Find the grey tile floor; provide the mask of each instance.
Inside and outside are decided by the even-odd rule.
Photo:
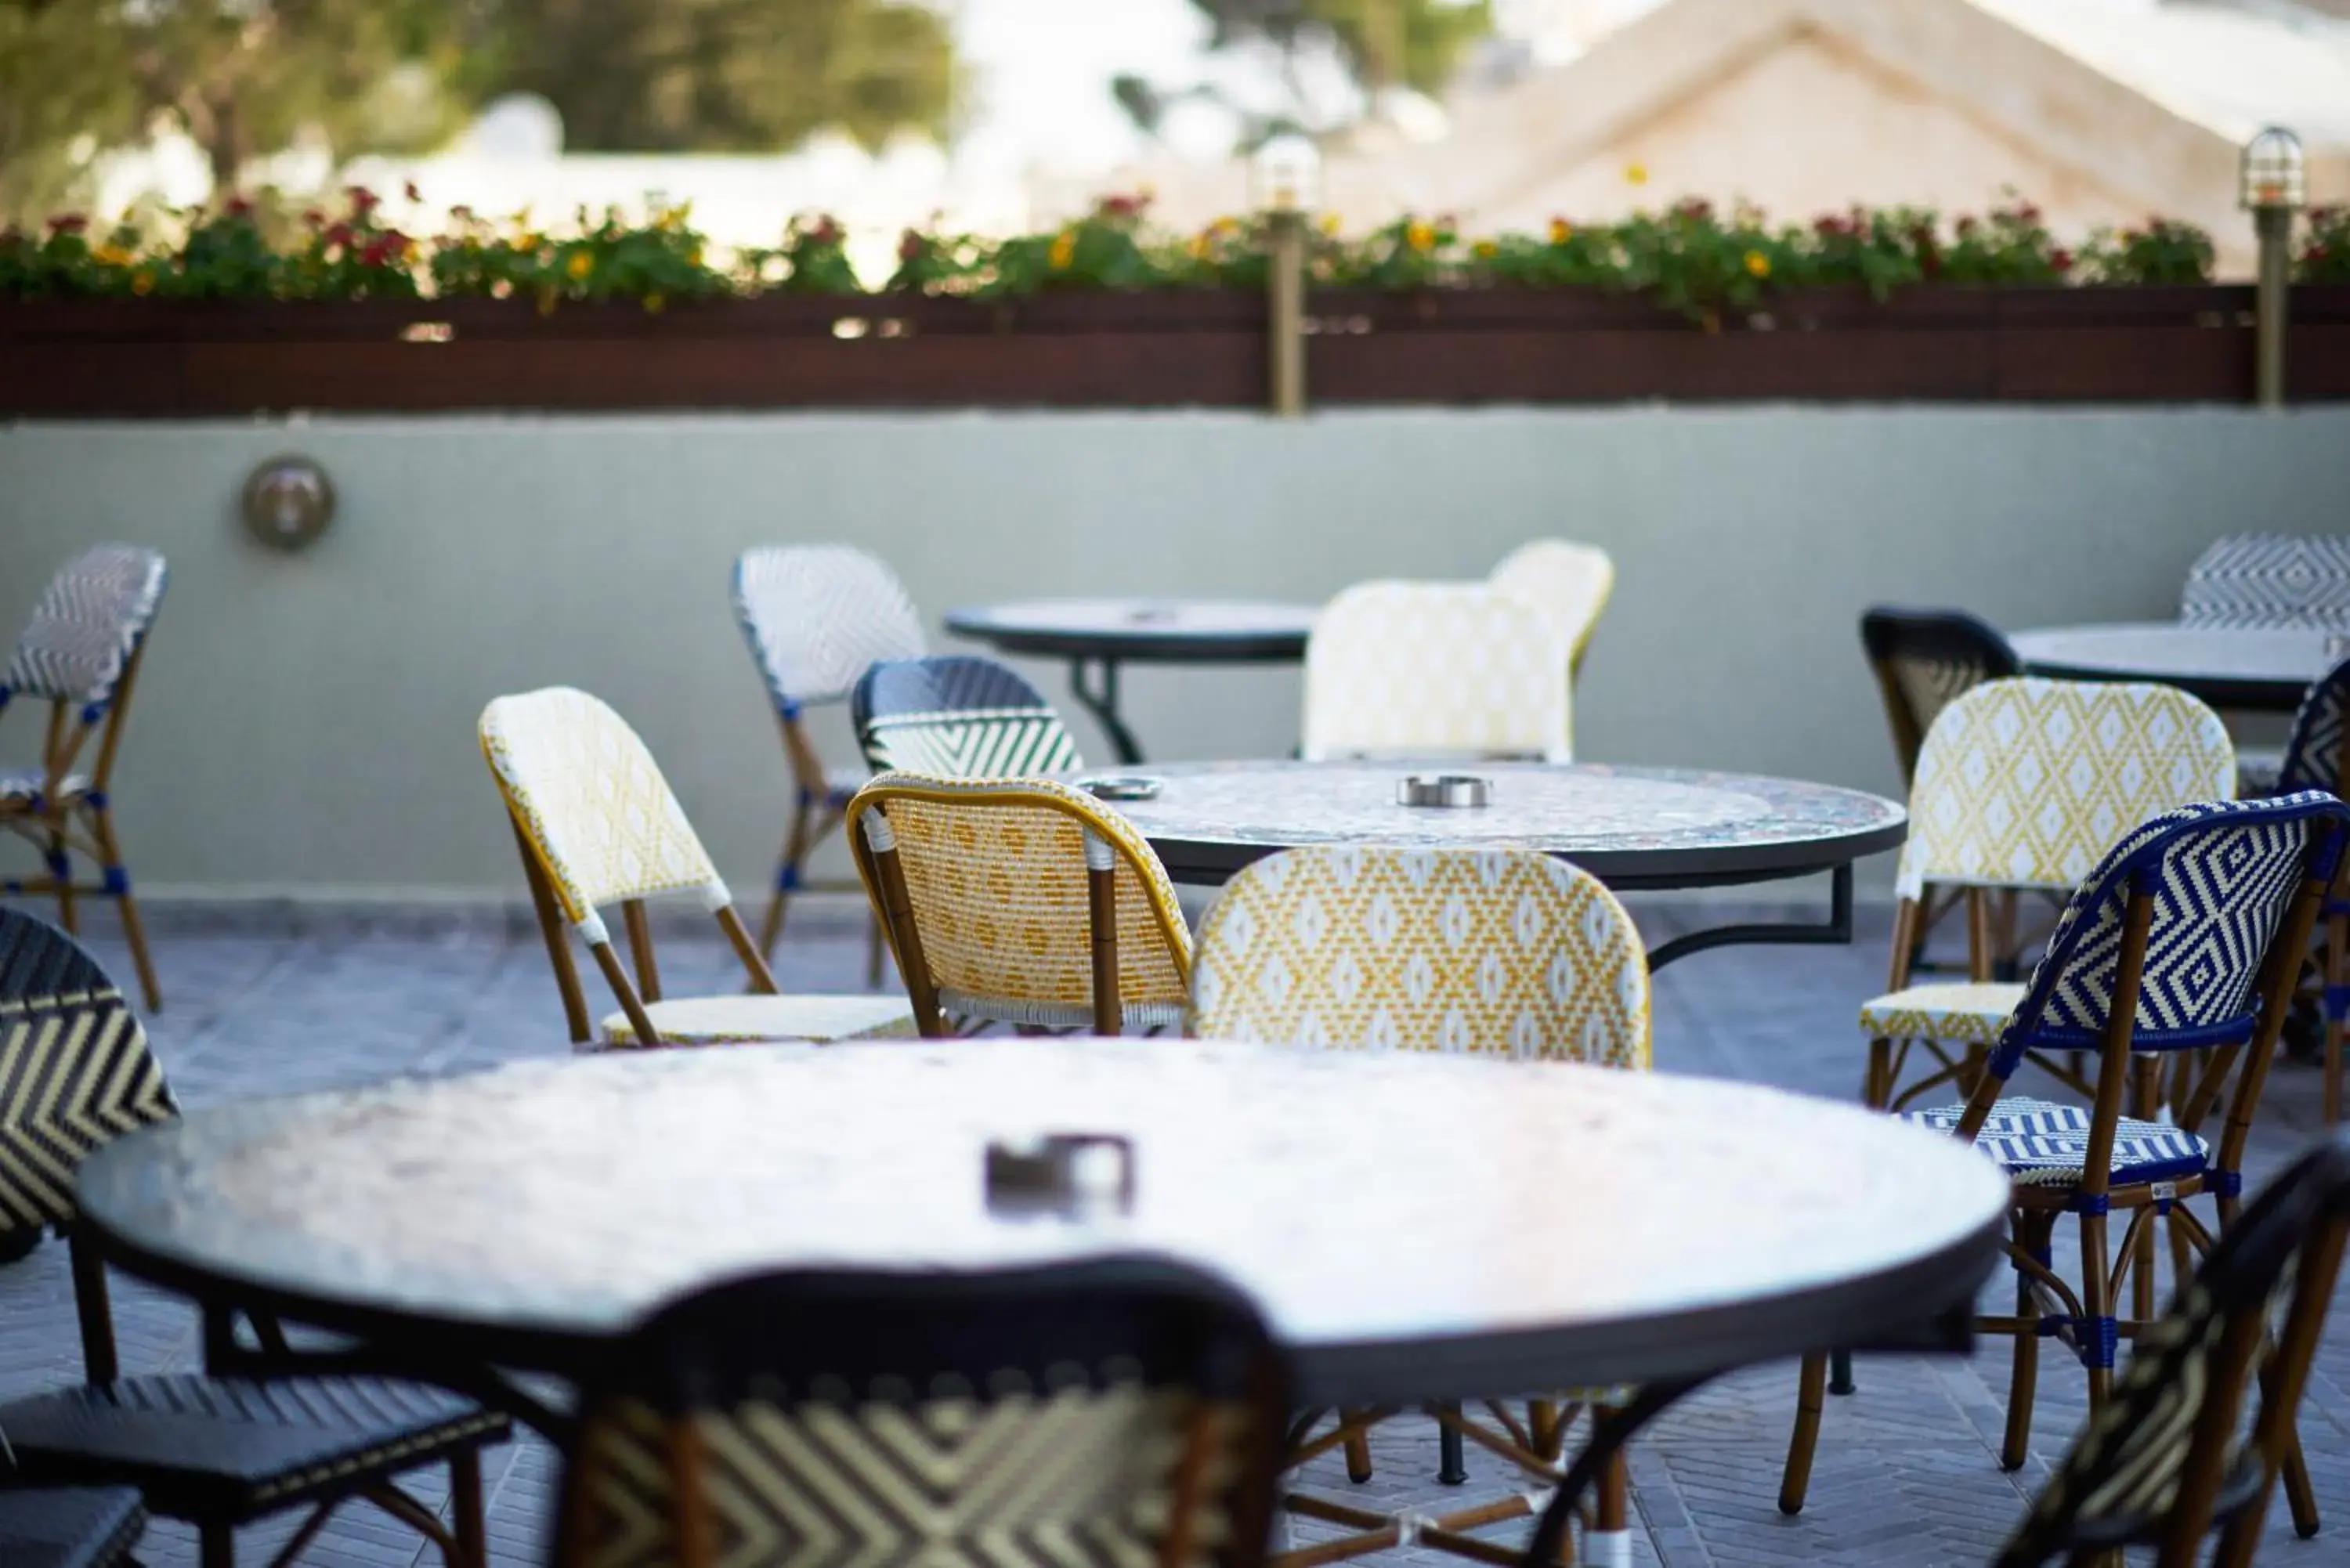
[[[1830,1401],[1807,1511],[1789,1520],[1773,1504],[1794,1389],[1792,1366],[1761,1366],[1719,1384],[1663,1419],[1633,1448],[1634,1562],[1670,1568],[1985,1564],[2082,1417],[2082,1381],[2067,1363],[2045,1357],[2032,1461],[2012,1477],[1995,1463],[2006,1385],[2003,1343],[1962,1360],[1864,1359],[1856,1397]],[[475,1068],[566,1052],[557,1003],[536,932],[517,920],[477,917],[326,918],[287,910],[226,922],[161,912],[157,951],[170,1005],[151,1024],[159,1056],[188,1106],[253,1096]],[[1762,1082],[1849,1098],[1859,1077],[1854,1006],[1882,981],[1885,932],[1865,915],[1862,940],[1851,948],[1727,949],[1690,958],[1659,977],[1656,1045],[1659,1069]],[[2294,1540],[2278,1508],[2261,1561],[2288,1568],[2350,1562],[2350,1328],[2338,1326],[2323,1347],[2303,1417],[2303,1439],[2329,1528],[2314,1542]],[[64,1249],[52,1244],[0,1273],[0,1397],[78,1375]],[[1438,1485],[1432,1427],[1414,1418],[1391,1422],[1375,1434],[1375,1479],[1353,1488],[1333,1459],[1308,1470],[1312,1488],[1367,1506],[1441,1511],[1515,1484],[1472,1448],[1467,1487]],[[491,1538],[498,1565],[538,1563],[558,1468],[546,1446],[525,1439],[492,1454],[488,1469]],[[164,1293],[118,1278],[118,1319],[127,1370],[192,1368],[200,1358],[193,1314]],[[786,989],[851,990],[862,977],[863,939],[847,909],[816,909],[797,925],[778,971]],[[361,1505],[341,1512],[301,1560],[326,1568],[380,1568],[435,1561],[413,1535]],[[2286,1064],[2272,1078],[2251,1160],[2256,1176],[2276,1166],[2318,1130],[2314,1073]],[[664,971],[672,993],[729,986],[727,954],[714,937],[664,942]],[[1731,912],[1674,902],[1638,910],[1652,940]],[[140,1554],[158,1568],[193,1563],[187,1532],[156,1523]],[[240,1562],[265,1563],[291,1524],[253,1531],[240,1543]],[[127,975],[102,910],[93,946]],[[1497,1542],[1522,1540],[1523,1523],[1492,1530]],[[444,1501],[428,1477],[416,1489],[437,1506]]]

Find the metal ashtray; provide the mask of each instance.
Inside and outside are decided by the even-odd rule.
[[[1134,1147],[1129,1137],[1116,1134],[1063,1133],[1043,1135],[1024,1142],[991,1141],[986,1147],[984,1181],[988,1210],[1009,1217],[1040,1214],[1070,1216],[1131,1210],[1135,1192]]]
[[[1491,780],[1481,776],[1447,774],[1433,776],[1410,775],[1399,782],[1396,802],[1402,806],[1430,808],[1483,808],[1491,804]]]
[[[1098,799],[1111,802],[1155,800],[1161,794],[1162,783],[1157,778],[1137,775],[1124,775],[1078,779],[1076,786]]]

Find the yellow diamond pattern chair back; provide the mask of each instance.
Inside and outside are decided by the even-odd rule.
[[[902,771],[879,774],[850,804],[851,839],[870,898],[890,937],[919,1026],[927,1033],[944,1033],[941,1013],[1006,1023],[1116,1032],[1123,1022],[1156,1028],[1180,1023],[1191,978],[1191,944],[1172,884],[1149,843],[1125,817],[1083,792],[1055,781],[1034,778],[960,779]]]
[[[1913,900],[1925,884],[2039,888],[2070,892],[2121,836],[2150,817],[2190,803],[2234,797],[2236,754],[2224,723],[2208,705],[2175,688],[2151,684],[2069,682],[2026,677],[1986,682],[1954,700],[1935,720],[1919,754],[1910,805],[1910,832],[1900,858],[1896,892]]]
[[[1612,596],[1617,573],[1611,556],[1596,546],[1559,539],[1537,539],[1515,548],[1494,567],[1488,579],[1492,587],[1521,599],[1555,618],[1568,645],[1570,677],[1580,669],[1587,646]]]
[[[723,883],[649,750],[627,722],[601,700],[577,689],[556,687],[493,700],[478,721],[479,742],[509,812],[575,1043],[590,1039],[586,1007],[561,926],[567,922],[588,946],[622,1008],[601,1023],[602,1038],[611,1045],[712,1044],[785,1039],[826,1040],[910,1033],[910,1016],[900,1003],[879,997],[780,997],[765,961],[739,920]],[[644,899],[678,891],[696,893],[741,957],[755,995],[663,999]],[[637,974],[633,985],[620,966],[599,909],[621,904]]]
[[[1289,850],[1256,862],[1233,877],[1202,922],[1197,942],[1193,1003],[1186,1031],[1193,1036],[1344,1049],[1433,1051],[1580,1061],[1638,1068],[1650,1065],[1650,991],[1645,948],[1629,916],[1606,887],[1579,868],[1535,853],[1337,846]]]
[[[1384,581],[1361,584],[1343,591],[1322,611],[1308,644],[1305,670],[1304,755],[1308,761],[1363,756],[1523,757],[1558,763],[1572,760],[1568,640],[1555,615],[1489,585]]]

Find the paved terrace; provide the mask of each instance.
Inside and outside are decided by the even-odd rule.
[[[2008,1347],[1995,1341],[1973,1360],[1863,1359],[1857,1397],[1830,1400],[1806,1513],[1790,1521],[1773,1504],[1795,1391],[1793,1366],[1758,1367],[1719,1385],[1651,1429],[1633,1449],[1635,1562],[1675,1568],[1986,1564],[2082,1417],[2083,1381],[2059,1351],[2044,1356],[2032,1463],[2014,1477],[1996,1466]],[[252,918],[234,929],[165,915],[156,924],[169,1010],[151,1025],[163,1065],[187,1106],[419,1074],[453,1074],[567,1052],[558,1005],[536,932],[517,919]],[[1852,1096],[1861,1067],[1853,1009],[1883,980],[1886,934],[1865,918],[1863,940],[1851,949],[1733,949],[1700,955],[1668,970],[1659,981],[1656,1044],[1659,1067]],[[2305,1446],[2329,1528],[2314,1542],[2294,1540],[2279,1497],[2262,1563],[2312,1568],[2350,1560],[2350,1321],[2337,1294],[2337,1324],[2321,1352],[2302,1418]],[[79,1376],[64,1248],[52,1244],[0,1273],[0,1397]],[[1335,1456],[1307,1476],[1318,1490],[1387,1507],[1447,1508],[1502,1478],[1502,1468],[1471,1448],[1468,1488],[1439,1486],[1432,1424],[1406,1418],[1379,1430],[1374,1481],[1351,1490]],[[488,1455],[489,1532],[498,1568],[539,1563],[558,1474],[553,1451],[530,1438]],[[119,1278],[118,1321],[126,1373],[192,1368],[200,1360],[196,1316],[172,1297]],[[809,910],[788,941],[778,976],[786,989],[849,990],[862,976],[863,943],[852,909]],[[356,1503],[338,1515],[302,1560],[324,1568],[379,1568],[438,1562],[412,1533]],[[2317,1131],[2315,1073],[2287,1064],[2272,1078],[2251,1163],[2257,1179]],[[674,994],[730,986],[729,958],[714,936],[665,943],[663,972]],[[140,1554],[154,1568],[193,1564],[192,1534],[159,1521]],[[1641,909],[1651,941],[1692,923],[1689,904]],[[265,1563],[291,1522],[242,1539],[240,1562]],[[119,946],[102,934],[95,944],[119,974],[129,974]],[[1458,1562],[1420,1552],[1378,1561]],[[1497,1528],[1498,1540],[1522,1542],[1522,1523]],[[2004,1273],[1990,1290],[2012,1303]]]

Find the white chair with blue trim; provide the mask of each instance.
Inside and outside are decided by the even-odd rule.
[[[878,556],[845,544],[757,547],[743,553],[734,565],[732,595],[736,615],[775,710],[794,789],[794,805],[758,942],[762,956],[772,958],[795,893],[817,891],[863,892],[854,877],[817,883],[806,877],[807,860],[842,821],[847,802],[870,774],[868,767],[827,768],[803,719],[807,708],[843,703],[868,668],[878,661],[920,658],[927,648],[918,611],[896,575]],[[872,967],[879,969],[879,929],[872,945]]]
[[[2152,1318],[2155,1226],[2168,1221],[2181,1274],[2189,1251],[2208,1251],[2213,1237],[2186,1201],[2210,1193],[2224,1226],[2240,1206],[2245,1146],[2303,951],[2350,830],[2350,806],[2314,791],[2268,801],[2190,805],[2148,820],[2111,848],[2069,901],[2023,995],[2004,1023],[1970,1100],[1908,1115],[1918,1125],[1962,1137],[2010,1171],[2013,1183],[2012,1262],[2019,1274],[2016,1314],[1976,1318],[1978,1332],[2012,1336],[2015,1347],[2002,1463],[2014,1470],[2026,1459],[2041,1337],[2058,1337],[2084,1362],[2093,1419],[2111,1396],[2116,1345]],[[2091,1106],[2003,1096],[2017,1068],[2059,1052],[2092,1052],[2098,1057]],[[1802,1509],[1819,1430],[1828,1357],[1807,1357],[1780,1501],[1784,1512]],[[2077,1291],[2054,1267],[2054,1229],[2066,1213],[2078,1218],[2084,1263]],[[2314,1529],[2314,1510],[2296,1449],[2284,1469],[2297,1521]],[[2129,1215],[2116,1247],[2108,1251],[2108,1215]],[[2225,1117],[2216,1146],[2199,1129],[2216,1111]],[[2126,1284],[2134,1290],[2134,1316],[2122,1320],[2116,1306]]]
[[[2350,711],[2350,658],[2338,662],[2308,689],[2297,711],[2273,780],[2266,781],[2261,793],[2280,794],[2319,789],[2350,800],[2350,726],[2344,722]],[[2350,1023],[2350,889],[2337,887],[2328,898],[2323,937],[2323,975],[2318,998],[2322,1020],[2323,1113],[2328,1126],[2338,1124],[2343,1116],[2345,1034]],[[2297,1026],[2289,1024],[2288,1040],[2298,1038]]]

